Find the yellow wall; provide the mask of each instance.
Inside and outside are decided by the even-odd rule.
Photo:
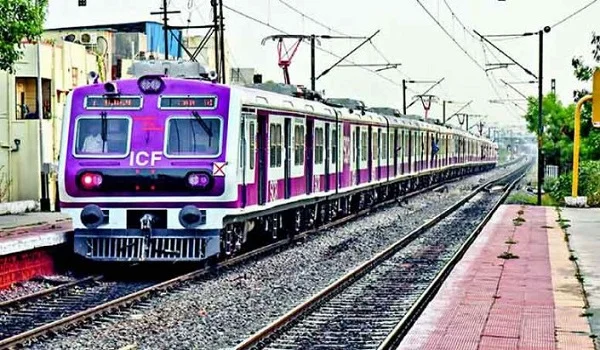
[[[39,150],[39,120],[29,120],[17,119],[17,99],[15,77],[36,77],[36,45],[25,44],[23,59],[16,64],[16,74],[12,76],[0,70],[0,169],[0,179],[4,175],[12,179],[12,185],[5,201],[32,200],[39,200],[41,195],[40,180],[41,168]],[[64,106],[66,99],[66,92],[76,86],[85,85],[89,71],[98,71],[95,56],[87,52],[84,46],[62,41],[55,44],[42,44],[41,49],[41,70],[43,78],[50,79],[51,119],[42,121],[44,163],[56,164],[58,159]],[[26,100],[29,105],[30,112],[35,112],[35,79],[32,83],[25,80],[23,88],[34,91],[26,94]],[[50,193],[51,204],[54,203],[55,195],[54,180],[57,174],[51,174]],[[11,153],[8,147],[13,146],[16,138],[21,140],[20,151]],[[57,91],[61,91],[59,102]]]

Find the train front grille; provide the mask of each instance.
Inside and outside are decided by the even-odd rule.
[[[86,237],[87,248],[86,257],[96,260],[129,261],[165,261],[180,260],[184,261],[199,260],[204,257],[204,239],[201,237],[170,237],[166,238],[156,237],[147,238],[141,237]]]

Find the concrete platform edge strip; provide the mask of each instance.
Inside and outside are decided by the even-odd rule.
[[[0,256],[3,256],[46,247],[55,246],[65,244],[68,240],[68,235],[71,230],[67,229],[63,230],[58,230],[54,232],[45,232],[38,235],[17,236],[5,238],[0,241]]]
[[[582,286],[576,278],[576,264],[569,259],[571,255],[568,242],[565,238],[566,233],[560,226],[559,215],[555,209],[547,209],[547,231],[552,268],[552,275],[555,305],[556,335],[557,349],[565,349],[569,348],[580,349],[594,349],[594,341],[590,338],[591,328],[587,318],[581,316],[585,311],[585,303]]]
[[[31,200],[27,200],[25,201],[18,201],[14,202],[0,203],[0,215],[20,214],[33,211],[38,211],[40,207],[38,202]]]

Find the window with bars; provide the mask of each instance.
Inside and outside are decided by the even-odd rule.
[[[368,140],[367,135],[368,135],[366,131],[363,131],[361,134],[360,145],[361,143],[360,152],[361,153],[360,156],[362,161],[366,161],[368,157]]]
[[[282,129],[281,125],[275,124],[271,124],[270,127],[270,167],[273,168],[281,167],[282,163]]]
[[[323,128],[315,128],[315,164],[323,164],[324,154],[324,137]]]
[[[295,125],[294,130],[294,165],[298,166],[304,164],[305,152],[304,153],[305,145],[305,138],[304,125]]]

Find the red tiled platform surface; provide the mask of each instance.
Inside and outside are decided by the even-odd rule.
[[[550,251],[559,251],[556,247],[549,248],[550,227],[557,224],[547,212],[555,209],[536,207],[502,206],[496,213],[417,322],[402,343],[399,349],[528,349],[537,350],[569,348],[569,344],[577,344],[574,349],[593,349],[591,339],[585,335],[576,339],[561,339],[560,332],[555,336],[557,322],[555,314],[555,288],[553,268],[550,255]],[[566,306],[570,313],[556,312],[557,318],[573,317],[575,309],[580,313],[583,300],[575,298],[570,294],[571,303]],[[554,231],[551,244],[566,246],[559,232]],[[519,227],[512,222],[521,209],[525,220]],[[497,257],[507,252],[517,255],[518,259],[502,259]],[[590,332],[583,323],[576,326],[582,332]],[[518,243],[514,244],[505,243],[510,239]],[[568,256],[564,265],[569,263]],[[570,271],[563,269],[562,274]],[[578,317],[580,322],[585,319]]]

